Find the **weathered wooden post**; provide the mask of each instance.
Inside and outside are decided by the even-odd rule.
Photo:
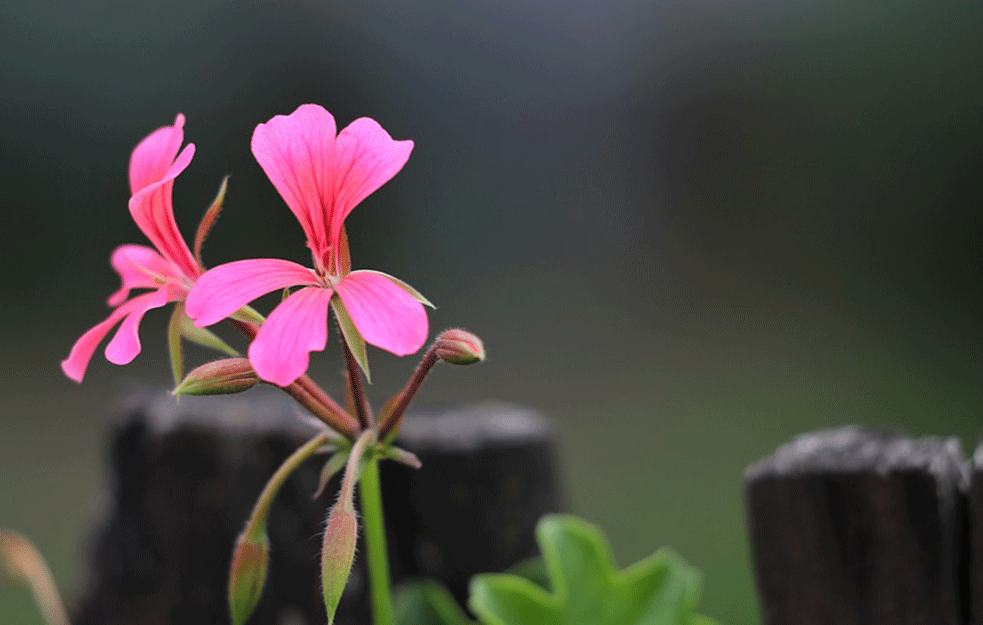
[[[967,469],[957,439],[915,438],[851,427],[802,435],[746,470],[746,498],[753,553],[764,625],[960,625],[967,622],[968,596],[966,499]]]
[[[264,483],[284,459],[315,431],[296,417],[293,403],[279,395],[252,390],[245,398],[182,398],[180,405],[161,393],[131,397],[112,444],[111,512],[97,538],[91,560],[89,585],[75,611],[74,625],[211,625],[229,622],[225,596],[231,549]],[[425,576],[440,578],[462,599],[471,574],[501,569],[538,552],[532,532],[540,515],[560,509],[551,427],[540,414],[503,404],[486,404],[467,409],[409,413],[403,427],[400,443],[421,457],[423,468],[417,471],[390,462],[382,466],[382,478],[394,579]],[[331,493],[312,501],[321,464],[310,460],[285,484],[270,514],[271,562],[264,595],[249,625],[313,625],[325,622],[319,582],[320,537],[327,508],[334,502]],[[365,570],[355,570],[335,620],[340,625],[369,622]]]

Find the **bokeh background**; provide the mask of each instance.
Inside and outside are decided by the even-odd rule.
[[[126,211],[128,154],[139,138],[183,112],[198,155],[174,188],[177,220],[188,238],[224,174],[233,174],[225,211],[205,250],[209,264],[263,254],[306,261],[301,231],[248,151],[253,126],[308,101],[327,106],[342,126],[364,114],[375,118],[397,138],[417,141],[405,170],[357,209],[348,222],[356,266],[386,270],[412,283],[440,306],[430,317],[434,330],[461,324],[483,336],[491,356],[480,369],[439,369],[421,398],[430,403],[502,398],[544,410],[558,421],[569,507],[607,529],[622,565],[669,543],[706,573],[703,612],[735,625],[758,622],[742,504],[742,469],[799,431],[854,422],[959,437],[971,450],[983,424],[983,241],[983,43],[983,6],[979,2],[711,0],[695,2],[553,0],[202,2],[11,1],[0,4],[0,263],[0,525],[16,527],[34,537],[69,595],[80,586],[86,541],[102,509],[103,453],[112,401],[135,383],[168,384],[163,334],[167,313],[150,313],[143,325],[144,353],[125,369],[95,357],[82,387],[63,378],[57,365],[78,335],[105,315],[104,298],[118,286],[107,256],[119,243],[144,241]],[[25,591],[0,586],[0,623],[39,623]],[[398,385],[413,365],[376,351],[371,356],[379,394]],[[313,375],[339,388],[337,349],[314,358]]]

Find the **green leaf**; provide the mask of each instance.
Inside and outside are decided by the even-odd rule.
[[[368,381],[371,382],[366,351],[366,345],[364,340],[352,321],[340,297],[336,295],[331,298],[331,305],[339,325],[343,337],[350,349],[355,360],[364,373]]]
[[[526,578],[510,574],[485,574],[472,579],[469,606],[484,625],[713,625],[713,621],[694,614],[700,591],[701,575],[671,550],[664,549],[624,570],[617,570],[608,542],[598,528],[576,517],[564,515],[550,515],[541,520],[537,528],[537,536],[548,573],[550,590]]]
[[[463,611],[446,587],[434,580],[423,580],[404,585],[398,589],[394,604],[395,621],[399,625],[474,625],[474,622],[467,618]]]

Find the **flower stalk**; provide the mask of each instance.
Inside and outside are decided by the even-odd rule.
[[[269,512],[273,501],[287,479],[303,462],[332,440],[333,433],[323,431],[303,445],[284,461],[267,483],[259,497],[243,531],[238,538],[231,565],[228,594],[230,613],[233,625],[243,625],[253,612],[261,597],[267,573],[269,556],[269,543],[266,528]]]
[[[375,433],[370,430],[362,433],[354,445],[349,456],[337,503],[331,510],[327,520],[322,551],[322,589],[329,625],[334,622],[334,616],[350,574],[357,542],[358,522],[354,507],[354,489],[363,465],[363,458],[371,449],[375,442]],[[370,458],[368,464],[374,464],[374,459]]]

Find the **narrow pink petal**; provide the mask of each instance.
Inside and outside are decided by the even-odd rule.
[[[131,194],[135,194],[146,186],[159,181],[164,177],[178,153],[183,140],[183,128],[185,121],[183,114],[178,114],[173,126],[165,126],[153,132],[140,142],[133,151],[130,159],[129,176]]]
[[[173,180],[190,164],[195,151],[194,144],[188,144],[166,172],[163,178],[145,187],[132,196],[129,202],[129,208],[134,221],[163,256],[178,266],[185,275],[193,280],[200,273],[198,266],[177,227],[174,217],[172,203]]]
[[[83,334],[73,346],[68,357],[61,364],[63,372],[71,379],[77,382],[81,382],[92,356],[100,343],[114,326],[122,319],[136,310],[153,308],[156,302],[160,300],[160,292],[152,292],[139,295],[124,303],[113,311],[107,318]],[[166,300],[157,305],[166,304]]]
[[[163,306],[169,302],[183,298],[184,292],[178,285],[169,285],[156,291],[136,297],[130,302],[135,302],[139,300],[139,304],[132,306],[129,312],[125,317],[116,333],[105,349],[105,356],[109,362],[119,365],[125,365],[132,361],[141,350],[141,344],[138,332],[140,323],[145,313],[149,310]]]
[[[366,342],[400,356],[408,355],[419,350],[427,339],[428,331],[428,321],[423,305],[405,290],[386,276],[366,271],[356,271],[345,277],[335,288],[342,300],[354,324]]]
[[[257,126],[252,137],[251,148],[255,157],[288,206],[300,223],[316,256],[320,258],[325,254],[329,241],[327,237],[328,224],[323,212],[331,208],[333,201],[336,126],[334,118],[320,106],[308,104],[299,107],[289,116],[279,115]]]
[[[172,263],[163,258],[157,251],[149,247],[141,245],[127,244],[118,247],[111,255],[111,264],[121,278],[122,282],[121,288],[110,297],[107,303],[111,306],[117,306],[127,299],[131,289],[146,288],[158,289],[165,281],[181,281],[181,276]]]
[[[279,259],[248,259],[220,265],[206,272],[197,280],[186,301],[186,313],[193,319],[198,327],[205,327],[226,318],[256,298],[275,290],[297,285],[314,285],[319,283],[317,275],[311,270],[296,263]]]
[[[309,352],[324,350],[327,340],[327,311],[332,293],[332,289],[319,287],[308,287],[293,293],[275,308],[263,324],[249,348],[249,358],[258,377],[266,381],[283,387],[288,385],[304,374],[309,366]]]
[[[375,121],[369,118],[361,118],[354,121],[339,133],[336,143],[336,152],[334,188],[334,209],[328,217],[331,229],[329,243],[337,242],[343,221],[357,204],[392,178],[400,171],[407,161],[413,148],[413,141],[396,141]]]

